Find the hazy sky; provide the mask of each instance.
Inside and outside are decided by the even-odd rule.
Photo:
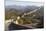
[[[44,2],[44,0],[10,0],[13,1],[27,1],[38,2]]]
[[[19,5],[23,6],[30,5],[35,5],[39,6],[44,4],[41,4],[45,1],[43,0],[6,0],[5,3],[6,6],[13,5]],[[16,2],[18,1],[30,1],[28,2]],[[36,3],[32,3],[32,2],[36,2]],[[37,3],[37,2],[38,2],[39,3]]]

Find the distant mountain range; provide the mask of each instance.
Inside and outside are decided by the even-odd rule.
[[[11,11],[12,12],[16,12],[18,14],[26,13],[34,10],[39,8],[41,7],[35,6],[23,6],[14,5],[10,6],[6,6],[5,9],[6,13]],[[41,8],[40,11],[42,10]],[[39,11],[39,10],[38,9],[38,11]]]
[[[13,8],[12,9],[22,10],[27,9],[27,8],[32,10],[40,7],[36,6],[23,6],[19,5],[21,6],[17,5],[13,5],[11,6],[6,6],[5,8],[9,9]]]
[[[14,5],[12,6],[7,6],[5,7],[7,11],[8,10],[15,10],[25,12],[26,11],[28,11],[31,10],[29,11],[40,8],[36,6],[18,6]]]

